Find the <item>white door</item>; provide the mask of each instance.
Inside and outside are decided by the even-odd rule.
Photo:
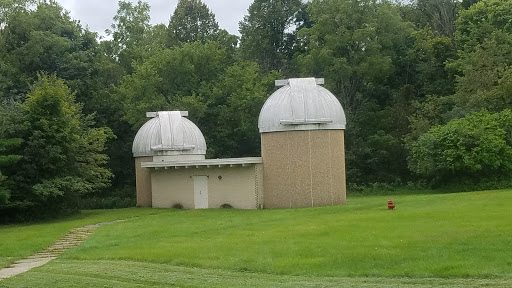
[[[193,176],[194,188],[194,201],[195,209],[207,209],[208,207],[208,177],[206,176]]]

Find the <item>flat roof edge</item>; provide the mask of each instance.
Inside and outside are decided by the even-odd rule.
[[[346,125],[331,124],[329,123],[327,124],[303,124],[289,125],[285,125],[281,124],[280,126],[264,127],[259,127],[259,132],[262,133],[279,132],[300,131],[304,131],[327,130],[346,130]]]
[[[263,163],[262,157],[248,157],[246,158],[236,158],[214,159],[199,160],[179,161],[174,161],[152,162],[145,162],[141,163],[141,167],[146,168],[155,168],[178,167],[193,167],[200,168],[198,167],[223,166],[229,166],[240,165],[244,166]]]

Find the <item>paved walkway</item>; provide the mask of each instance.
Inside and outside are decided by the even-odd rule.
[[[96,228],[103,225],[126,221],[124,220],[116,220],[118,221],[107,222],[90,225],[72,229],[69,233],[49,247],[33,255],[18,261],[6,268],[0,269],[0,281],[26,272],[34,268],[39,267],[55,259],[61,254],[66,251],[81,244],[87,237],[91,235]]]

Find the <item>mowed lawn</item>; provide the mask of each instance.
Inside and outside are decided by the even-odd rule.
[[[367,196],[349,197],[347,205],[302,209],[242,211],[238,210],[198,210],[192,211],[149,209],[129,209],[120,211],[129,221],[102,226],[82,245],[63,254],[59,259],[25,274],[0,282],[0,287],[87,287],[168,287],[174,285],[181,287],[340,287],[391,287],[415,285],[419,287],[444,286],[471,286],[512,287],[512,190],[448,194],[403,195],[391,196],[397,205],[396,210],[388,211],[386,207],[388,196]],[[11,256],[3,250],[8,239],[16,239],[16,234],[37,237],[26,230],[35,229],[44,235],[55,223],[0,228],[0,257],[19,257],[22,253]],[[13,253],[18,244],[7,245]],[[28,242],[36,240],[29,237]]]
[[[131,208],[129,209],[107,210],[98,210],[86,211],[74,216],[48,222],[44,222],[32,224],[0,226],[0,268],[7,266],[20,259],[31,255],[49,246],[69,232],[73,228],[99,223],[145,216],[165,212],[154,209],[141,209]]]

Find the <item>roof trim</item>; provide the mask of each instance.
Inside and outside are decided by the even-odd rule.
[[[204,168],[217,167],[215,166],[222,167],[245,166],[249,166],[263,163],[262,157],[248,157],[246,158],[238,158],[216,159],[197,160],[183,161],[175,161],[153,162],[145,162],[141,163],[141,167],[146,168],[156,168],[154,169],[163,168],[178,168],[182,167],[187,168]]]
[[[146,117],[149,118],[154,118],[159,116],[159,112],[146,112]],[[188,111],[176,111],[174,112],[179,112],[182,117],[188,117],[189,115]],[[166,111],[162,111],[160,112],[164,112]]]
[[[276,87],[280,87],[288,85],[290,83],[290,79],[286,79],[282,80],[275,80],[275,85]],[[325,83],[325,82],[324,78],[315,78],[315,81],[317,85],[324,85]]]
[[[333,123],[333,120],[329,119],[307,119],[303,120],[281,120],[280,123],[284,125],[295,125],[314,124],[326,124]]]

